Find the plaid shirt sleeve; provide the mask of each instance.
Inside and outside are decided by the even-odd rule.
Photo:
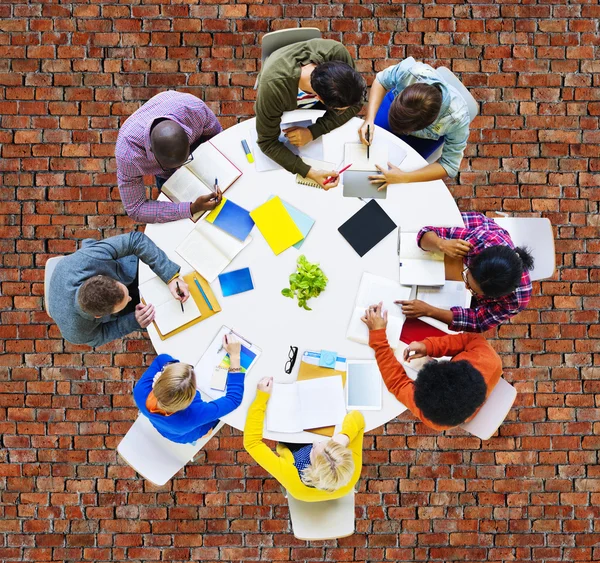
[[[474,229],[488,226],[491,220],[484,216],[483,214],[475,212],[463,212],[461,215],[465,225],[464,227],[441,227],[427,226],[422,228],[417,235],[417,244],[420,246],[421,239],[427,231],[436,233],[439,238],[448,239],[457,239],[468,240],[471,231]]]

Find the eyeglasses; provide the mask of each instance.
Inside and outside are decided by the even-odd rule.
[[[465,285],[466,289],[470,292],[472,296],[476,296],[478,294],[470,287],[467,276],[467,272],[469,271],[469,268],[465,268],[462,272],[461,275]]]
[[[194,160],[193,154],[191,152],[188,157],[180,166],[184,166],[190,163]],[[155,157],[155,158],[161,169],[166,172],[170,172],[174,170],[176,170],[176,168],[167,168],[169,169],[164,168],[156,156]]]
[[[285,365],[285,373],[290,375],[292,371],[296,361],[298,352],[298,347],[294,346],[290,346],[290,349],[288,355],[288,360]]]

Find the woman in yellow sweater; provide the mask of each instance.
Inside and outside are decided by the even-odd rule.
[[[362,466],[362,448],[365,423],[363,415],[357,411],[350,412],[345,418],[340,433],[325,441],[317,441],[313,444],[289,446],[279,443],[274,453],[263,441],[263,429],[266,410],[272,387],[273,378],[264,378],[258,383],[256,397],[249,410],[244,431],[244,447],[254,460],[277,480],[291,496],[300,501],[315,502],[341,498],[350,492],[360,477]]]

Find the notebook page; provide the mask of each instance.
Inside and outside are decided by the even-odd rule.
[[[415,233],[409,232],[401,232],[400,253],[401,259],[429,260],[432,261],[444,261],[444,253],[437,251],[433,252],[429,251],[425,251],[418,246]]]
[[[219,186],[222,191],[227,188],[241,176],[241,172],[210,142],[204,142],[193,153],[193,160],[185,166],[204,183],[211,192],[217,177]]]
[[[395,281],[368,273],[364,273],[361,282],[356,302],[358,308],[366,309],[371,305],[377,304],[383,301],[383,309],[388,311],[388,316],[401,316],[401,308],[393,302],[397,300],[406,300],[410,299],[411,291],[410,287],[404,286]]]
[[[300,414],[302,422],[302,430],[311,429],[340,424],[343,420],[346,413],[342,377],[338,375],[334,376],[298,381],[296,383],[300,406]]]
[[[344,159],[345,165],[353,163],[349,170],[377,171],[376,164],[382,167],[387,167],[388,159],[388,149],[387,145],[383,144],[374,145],[369,148],[369,158],[367,158],[367,147],[361,143],[346,143],[345,148]]]
[[[421,300],[435,307],[446,309],[456,306],[461,307],[470,307],[471,296],[462,281],[446,281],[442,287],[418,287],[416,298]]]
[[[176,249],[176,252],[210,283],[216,279],[219,273],[225,269],[230,262],[228,258],[222,254],[218,248],[213,245],[209,237],[205,236],[201,230],[195,228]],[[197,226],[206,224],[201,221]]]
[[[161,190],[166,195],[172,200],[176,202],[193,202],[199,197],[210,192],[209,188],[202,183],[192,172],[185,167],[181,167],[166,181]]]
[[[200,233],[211,242],[212,245],[228,260],[227,264],[232,261],[235,256],[246,246],[252,241],[252,237],[248,236],[245,241],[241,241],[215,226],[205,221],[199,221],[194,230]]]
[[[422,286],[443,286],[445,282],[445,269],[443,261],[414,259],[402,259],[400,270],[400,284],[411,286],[417,285]]]
[[[274,383],[270,398],[267,405],[266,418],[267,431],[275,432],[290,433],[301,432],[303,429],[300,416],[301,408],[297,391],[297,383],[288,384]]]
[[[155,322],[161,334],[165,335],[195,319],[201,316],[201,312],[193,299],[189,298],[183,305],[184,311],[182,312],[180,302],[171,297],[171,300],[155,308]]]
[[[365,307],[356,307],[353,311],[347,331],[346,338],[362,344],[368,344],[369,340],[369,330],[365,323],[361,320],[365,313]],[[394,349],[399,345],[400,336],[405,319],[404,315],[398,316],[392,316],[388,315],[388,322],[386,330],[386,335],[391,348]]]
[[[141,284],[139,288],[141,294],[147,304],[151,304],[157,307],[174,299],[168,287],[159,277],[156,276]]]

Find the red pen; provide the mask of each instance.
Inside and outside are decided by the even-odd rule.
[[[343,168],[339,171],[338,175],[340,175],[345,171],[349,169],[352,165],[352,163]],[[326,179],[324,183],[324,185],[326,185],[330,183],[334,180],[334,177],[329,177],[331,178]]]

